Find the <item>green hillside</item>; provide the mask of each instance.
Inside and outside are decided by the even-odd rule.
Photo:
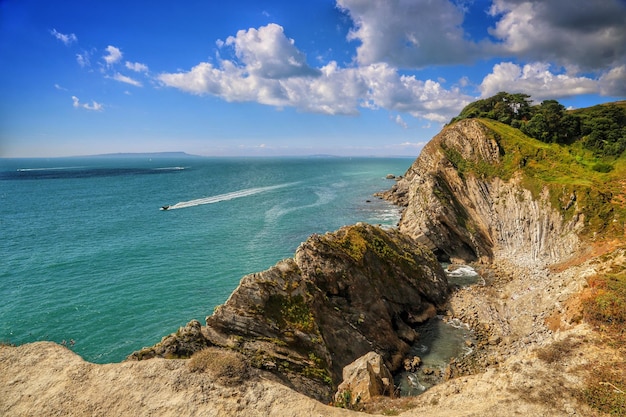
[[[549,188],[552,206],[563,213],[566,219],[570,219],[576,212],[576,205],[585,216],[585,229],[583,233],[588,236],[600,234],[605,237],[614,236],[623,236],[626,219],[626,153],[617,158],[601,156],[586,147],[579,141],[569,145],[543,142],[527,136],[518,129],[490,119],[480,120],[493,134],[504,154],[502,163],[493,169],[492,174],[508,180],[514,173],[522,173],[522,185],[533,193],[536,198],[545,187]]]
[[[552,206],[563,213],[566,219],[570,219],[580,211],[584,216],[585,223],[584,236],[623,237],[626,226],[626,101],[608,103],[587,108],[568,111],[555,100],[547,100],[536,106],[531,106],[530,95],[500,93],[495,96],[472,103],[465,108],[451,123],[467,118],[478,118],[492,133],[503,152],[502,162],[496,166],[460,160],[452,152],[448,157],[460,172],[471,171],[482,177],[499,177],[508,181],[514,174],[521,174],[522,185],[538,197],[545,187],[549,189]],[[536,120],[550,121],[540,126]]]
[[[568,111],[562,104],[555,100],[545,100],[537,105],[532,105],[532,101],[529,95],[500,92],[494,96],[474,102],[465,107],[458,116],[452,119],[451,123],[467,118],[486,118],[506,124],[518,129],[527,135],[546,143],[572,144],[578,142],[585,148],[591,150],[595,155],[603,157],[618,157],[626,151],[626,101],[602,104],[587,108]]]

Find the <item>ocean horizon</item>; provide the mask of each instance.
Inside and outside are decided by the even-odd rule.
[[[292,257],[297,246],[311,234],[328,232],[359,221],[394,227],[399,219],[400,209],[371,195],[390,188],[394,182],[385,175],[403,175],[415,159],[403,157],[202,157],[169,153],[165,154],[121,154],[58,158],[22,158],[0,159],[0,198],[4,207],[0,220],[2,263],[0,269],[0,342],[21,344],[45,339],[65,344],[87,360],[98,363],[118,362],[137,349],[156,343],[194,318],[203,323],[217,305],[224,303],[244,275],[267,269],[283,258]]]

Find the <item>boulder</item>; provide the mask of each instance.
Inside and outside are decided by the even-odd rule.
[[[404,367],[405,371],[410,372],[416,372],[417,370],[420,366],[422,362],[420,357],[418,356],[414,356],[411,358],[406,358],[403,362]]]
[[[391,373],[385,364],[382,356],[375,352],[369,352],[343,368],[343,381],[338,387],[337,393],[335,395],[335,403],[341,405],[348,406],[380,395],[393,396],[394,391],[393,378]]]

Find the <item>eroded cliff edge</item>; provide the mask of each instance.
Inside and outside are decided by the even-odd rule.
[[[448,285],[445,273],[431,252],[397,230],[387,230],[367,224],[358,224],[342,228],[336,232],[312,236],[299,246],[293,258],[284,260],[268,270],[244,277],[224,305],[219,306],[202,327],[196,322],[165,338],[161,343],[132,354],[131,359],[188,357],[207,346],[216,346],[237,351],[244,355],[253,367],[274,373],[286,384],[307,395],[328,402],[332,397],[334,389],[341,381],[343,367],[370,351],[380,353],[391,371],[397,370],[417,337],[413,327],[441,311],[448,297]]]
[[[507,151],[499,144],[497,135],[477,119],[467,119],[446,128],[429,142],[403,178],[388,192],[381,195],[405,208],[399,225],[400,231],[407,234],[436,252],[440,259],[461,262],[480,261],[487,264],[505,259],[517,265],[535,269],[561,261],[575,254],[580,244],[577,232],[582,228],[583,215],[577,212],[566,221],[562,213],[552,206],[550,191],[543,188],[537,197],[521,184],[521,176],[515,172],[506,180],[497,174],[497,166],[502,164]],[[575,203],[575,196],[568,194],[564,197]],[[524,156],[520,155],[519,165],[524,163]]]

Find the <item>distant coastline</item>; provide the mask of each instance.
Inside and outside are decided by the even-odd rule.
[[[159,152],[137,153],[108,153],[102,154],[90,155],[74,156],[77,158],[135,158],[139,157],[162,158],[176,158],[183,157],[198,158],[203,156],[189,154],[185,152],[179,151],[177,152]]]
[[[121,153],[110,153],[86,155],[54,156],[26,156],[6,157],[0,156],[0,160],[50,160],[73,159],[116,159],[149,158],[161,159],[170,158],[204,158],[227,159],[246,159],[250,158],[257,159],[279,159],[283,158],[324,159],[349,159],[353,158],[364,159],[409,159],[414,160],[417,156],[395,155],[342,155],[322,154],[300,155],[218,155],[220,156],[191,154],[181,151],[175,152],[153,152]]]

